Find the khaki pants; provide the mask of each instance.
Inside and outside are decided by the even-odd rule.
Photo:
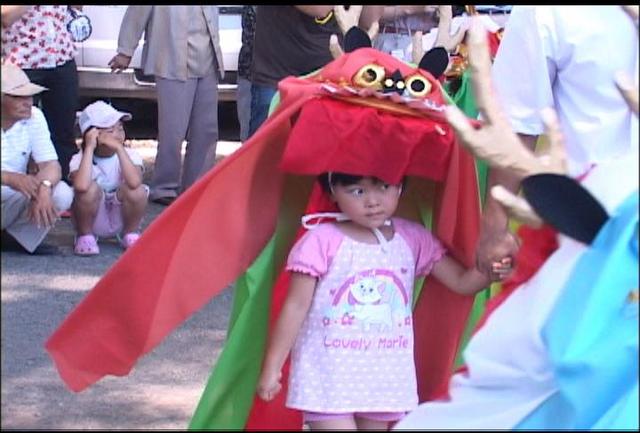
[[[27,251],[33,252],[43,240],[50,228],[42,227],[37,227],[28,217],[28,210],[30,199],[19,192],[3,185],[2,190],[2,212],[1,227],[14,237]],[[65,182],[61,181],[54,186],[52,198],[55,207],[58,212],[62,212],[68,209],[71,205],[73,198],[73,191]]]

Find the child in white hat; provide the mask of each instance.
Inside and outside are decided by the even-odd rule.
[[[97,101],[87,106],[79,116],[79,124],[83,139],[81,151],[74,155],[69,166],[69,176],[73,184],[75,195],[72,207],[72,217],[77,233],[74,248],[75,254],[85,256],[96,255],[100,252],[96,237],[118,237],[122,247],[126,249],[132,246],[140,236],[140,224],[147,206],[149,187],[142,183],[144,167],[142,157],[134,150],[124,146],[125,134],[122,122],[132,119],[131,113],[120,112],[103,101]]]

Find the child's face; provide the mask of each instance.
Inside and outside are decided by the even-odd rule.
[[[112,155],[116,152],[117,146],[123,144],[126,138],[124,128],[122,122],[119,121],[111,127],[105,128],[97,128],[99,131],[97,142],[97,146],[95,152],[97,156],[107,157]]]
[[[365,177],[360,180],[356,183],[348,185],[337,184],[333,185],[333,197],[341,211],[351,218],[352,221],[365,227],[373,229],[381,227],[395,212],[398,205],[401,189],[401,184],[391,185],[385,183],[371,178]]]

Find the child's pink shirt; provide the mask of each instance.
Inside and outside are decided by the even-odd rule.
[[[294,246],[289,256],[286,269],[319,277],[312,304],[298,335],[296,343],[292,351],[287,406],[301,410],[328,413],[351,412],[398,412],[412,410],[418,403],[417,388],[413,354],[412,296],[415,277],[428,274],[433,266],[445,253],[443,246],[422,225],[398,218],[393,218],[395,233],[385,253],[379,244],[367,244],[346,237],[334,223],[322,224],[306,233]]]

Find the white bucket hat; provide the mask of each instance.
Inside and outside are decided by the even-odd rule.
[[[91,127],[107,128],[112,126],[121,120],[127,121],[132,119],[132,115],[127,112],[122,112],[117,110],[110,105],[103,101],[99,100],[87,106],[79,115],[78,121],[82,135]]]

